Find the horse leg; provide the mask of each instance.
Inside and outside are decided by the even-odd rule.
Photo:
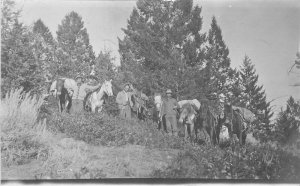
[[[70,113],[71,105],[72,107],[72,98],[71,97],[67,98],[69,99],[69,103],[67,108],[67,112]]]
[[[247,136],[246,131],[245,131],[241,134],[243,134],[242,139],[243,144],[244,146],[246,142],[246,138]]]
[[[212,126],[210,129],[210,139],[211,143],[209,144],[214,145],[215,145],[214,136],[214,130]]]
[[[216,145],[216,140],[215,127],[215,123],[213,118],[211,118],[212,127],[211,125],[210,128],[210,133],[211,143],[212,145]]]
[[[190,130],[191,142],[194,142],[194,123],[190,125]]]
[[[196,142],[198,139],[198,134],[197,136],[198,130],[198,129],[195,125],[194,127],[194,132]]]
[[[96,111],[96,105],[94,104],[91,105],[92,113],[95,113]]]
[[[58,101],[59,112],[62,112],[63,111],[62,107],[62,103],[60,99],[60,97]]]
[[[100,107],[98,107],[97,113],[101,113],[103,108],[101,105]]]
[[[242,141],[243,135],[242,136],[243,132],[242,128],[241,127],[239,134],[239,140],[241,145],[243,145],[243,139]]]
[[[185,130],[185,138],[184,136],[185,140],[187,140],[188,136],[188,128],[187,124],[184,124]]]
[[[208,131],[209,133],[209,129],[206,127],[205,126],[202,130],[204,134],[205,141],[207,144],[209,140],[210,143],[210,137]]]

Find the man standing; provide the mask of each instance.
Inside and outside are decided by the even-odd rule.
[[[117,94],[116,101],[119,107],[120,113],[120,117],[125,119],[131,119],[131,108],[133,105],[132,101],[131,100],[131,93],[129,92],[130,88],[130,84],[128,83],[124,85],[124,90],[121,91]]]
[[[178,131],[177,126],[177,119],[176,114],[177,116],[177,112],[176,110],[180,107],[176,99],[172,98],[172,92],[169,88],[166,92],[167,96],[167,99],[163,101],[162,108],[162,116],[164,116],[165,114],[167,132],[171,135],[173,134],[173,135],[177,136]]]
[[[101,86],[100,82],[97,86],[91,86],[85,83],[83,83],[83,77],[79,75],[75,78],[77,85],[76,87],[72,87],[73,91],[72,102],[72,106],[70,112],[70,113],[75,114],[76,114],[80,113],[84,111],[83,105],[83,101],[88,91],[91,91],[96,90],[96,89],[101,87]]]

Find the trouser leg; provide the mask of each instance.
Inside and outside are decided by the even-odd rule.
[[[177,121],[176,116],[166,116],[166,120],[167,130],[168,132],[175,135],[176,137],[177,135],[177,131],[178,133],[177,126]]]
[[[171,124],[170,117],[166,117],[168,116],[164,117],[166,118],[166,131],[170,134],[172,134],[172,128]]]
[[[171,116],[173,117],[170,117],[171,122],[172,132],[176,137],[178,132],[177,125],[177,120],[176,116]]]
[[[79,114],[77,113],[83,112],[83,101],[79,100],[72,100],[72,106],[70,110],[70,113],[75,114]]]
[[[125,114],[125,109],[123,108],[121,109],[120,110],[120,118],[121,118],[125,119],[126,115]]]
[[[127,116],[124,116],[128,119],[131,119],[131,110],[130,106],[126,106],[125,109],[125,115]]]

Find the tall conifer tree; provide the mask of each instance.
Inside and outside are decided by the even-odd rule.
[[[202,26],[201,8],[197,6],[193,8],[193,0],[186,1],[180,0],[175,1],[151,0],[149,1],[139,0],[128,21],[127,29],[123,29],[125,36],[123,40],[119,40],[122,70],[131,71],[135,77],[135,81],[142,85],[151,79],[150,88],[157,90],[163,90],[167,88],[171,88],[177,91],[185,89],[196,89],[188,86],[193,85],[196,83],[186,83],[187,79],[192,80],[189,76],[192,67],[196,72],[202,64],[204,57],[204,52],[203,45],[205,41],[205,34],[200,33]],[[144,80],[139,77],[146,77]],[[180,80],[178,77],[182,77]]]
[[[34,41],[33,45],[34,45],[34,51],[35,56],[39,63],[45,79],[45,82],[51,81],[54,76],[55,76],[58,69],[58,67],[56,55],[56,46],[57,44],[54,39],[48,27],[46,26],[45,25],[41,19],[40,19],[35,22],[33,27]],[[44,86],[48,86],[47,82]]]
[[[271,111],[270,102],[267,101],[266,94],[264,90],[263,91],[263,86],[259,86],[258,83],[258,77],[259,77],[256,73],[255,67],[248,56],[245,56],[244,60],[239,73],[240,75],[240,93],[238,105],[247,108],[253,112],[254,114],[259,115],[261,110],[264,114],[264,116],[262,119],[262,123],[255,127],[265,136],[266,136],[270,135],[271,129],[270,123],[270,119],[273,115],[273,112]]]
[[[221,28],[218,25],[215,17],[213,17],[210,29],[208,33],[208,39],[207,37],[208,43],[206,57],[206,62],[207,60],[206,66],[204,71],[205,73],[206,84],[205,87],[207,92],[211,92],[227,94],[229,90],[227,90],[227,85],[231,79],[229,78],[233,76],[233,72],[230,67],[229,50],[225,43],[223,39]]]
[[[287,105],[285,110],[281,110],[281,111],[278,115],[278,117],[275,124],[275,140],[276,140],[284,144],[296,142],[300,137],[300,102],[296,102],[294,98],[290,97],[287,102]]]
[[[89,42],[89,37],[86,28],[84,27],[84,23],[81,17],[77,13],[73,11],[65,16],[65,17],[62,21],[61,25],[58,26],[57,37],[58,46],[57,53],[58,58],[59,62],[59,67],[58,74],[60,75],[67,76],[73,78],[79,73],[85,75],[89,75],[90,65],[94,64],[95,56],[92,47]]]

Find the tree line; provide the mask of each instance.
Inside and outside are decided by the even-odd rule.
[[[208,32],[204,32],[202,28],[203,20],[201,16],[202,8],[193,4],[193,0],[166,1],[162,0],[138,0],[127,22],[126,28],[122,29],[125,34],[124,38],[119,38],[119,49],[121,66],[114,66],[114,60],[109,51],[101,51],[97,57],[89,41],[89,36],[82,17],[77,13],[73,11],[67,14],[58,25],[55,38],[40,18],[31,27],[19,22],[20,11],[15,9],[14,1],[5,0],[2,7],[1,54],[1,88],[3,97],[8,90],[22,86],[26,91],[30,90],[35,93],[39,93],[46,89],[50,81],[60,76],[74,78],[79,73],[86,75],[90,73],[91,67],[95,66],[96,76],[102,81],[109,78],[114,79],[116,86],[129,81],[138,89],[149,95],[156,91],[162,92],[169,88],[174,91],[178,99],[206,99],[212,94],[225,94],[229,102],[235,105],[247,108],[256,114],[264,112],[263,121],[256,127],[261,137],[267,139],[280,133],[289,133],[282,131],[282,127],[295,124],[282,124],[288,122],[287,116],[291,111],[285,110],[280,113],[275,124],[270,121],[273,114],[270,104],[267,100],[266,94],[263,86],[258,84],[259,77],[251,60],[247,55],[243,60],[239,69],[232,68],[229,56],[229,49],[226,45],[222,35],[222,31],[214,16]],[[290,102],[294,98],[290,98],[287,105],[299,104]]]

